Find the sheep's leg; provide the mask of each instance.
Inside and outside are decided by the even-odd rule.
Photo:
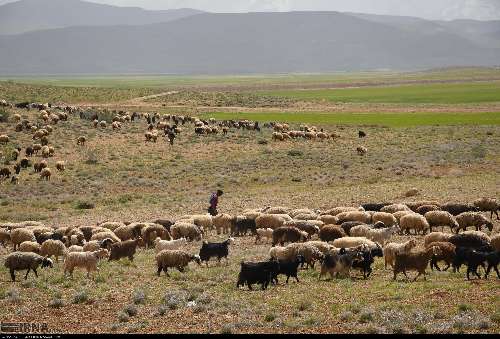
[[[413,281],[414,283],[421,274],[421,272],[418,272],[417,276],[413,279]],[[425,280],[425,276],[424,274],[424,278]]]
[[[36,278],[38,278],[37,271],[36,269],[32,269],[35,274]]]
[[[11,269],[10,272],[11,278],[14,283],[15,281],[15,271]]]
[[[450,263],[448,262],[445,263],[447,264],[446,268],[443,269],[443,271],[447,271],[449,269],[450,265]]]
[[[24,278],[26,280],[29,272],[30,270],[30,269],[29,267]]]
[[[405,276],[407,279],[407,280],[411,280],[410,279],[407,274],[405,270],[403,270],[403,272]]]
[[[294,276],[298,284],[300,282],[298,278],[297,274]]]

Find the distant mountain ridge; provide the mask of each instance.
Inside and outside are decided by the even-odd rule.
[[[100,4],[77,0],[22,0],[0,6],[0,34],[18,34],[31,31],[78,26],[104,26],[127,25],[143,25],[170,21],[204,12],[192,9],[181,9],[158,11],[145,10],[137,7],[120,7]]]
[[[500,64],[500,36],[496,21],[482,22],[469,20],[460,29],[455,22],[435,22],[416,18],[332,12],[274,12],[233,14],[197,13],[158,23],[139,24],[101,25],[102,19],[70,27],[42,30],[15,35],[0,35],[0,75],[41,74],[130,74],[151,73],[174,74],[239,74],[262,73],[320,72],[384,69],[407,70],[457,66],[495,66]],[[64,1],[87,4],[78,0],[38,0],[51,2]],[[113,15],[114,21],[124,17]],[[37,0],[22,0],[28,4]],[[107,6],[114,10],[119,7]]]

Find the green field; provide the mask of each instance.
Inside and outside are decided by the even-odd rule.
[[[264,122],[269,121],[277,121],[291,123],[300,123],[334,125],[338,124],[355,125],[371,125],[395,127],[429,126],[434,125],[500,125],[500,112],[484,113],[307,113],[232,113],[219,112],[215,113],[207,113],[203,115],[206,118],[211,118],[228,120],[233,119],[244,119],[255,120]]]
[[[278,91],[266,91],[265,94],[274,96],[291,98],[303,100],[326,100],[338,102],[371,103],[424,103],[447,104],[481,103],[484,102],[500,102],[500,82],[495,81],[493,82],[457,83],[395,86],[385,87],[351,88],[339,89],[298,90]]]
[[[84,76],[74,75],[66,76],[12,77],[0,76],[0,81],[13,81],[17,83],[75,87],[98,87],[131,88],[143,87],[154,88],[164,88],[180,86],[247,86],[286,85],[300,85],[329,84],[347,84],[351,83],[376,84],[381,82],[386,83],[399,83],[403,81],[443,81],[500,79],[500,68],[455,68],[415,72],[377,71],[355,72],[338,72],[319,74],[300,73],[294,74],[266,74],[244,75],[208,76],[148,75],[90,75]]]

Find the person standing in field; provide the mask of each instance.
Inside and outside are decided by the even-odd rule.
[[[221,190],[217,190],[217,192],[212,193],[209,201],[210,205],[208,208],[208,213],[213,216],[216,216],[218,213],[217,209],[218,201],[218,197],[222,195],[223,193],[223,191]]]

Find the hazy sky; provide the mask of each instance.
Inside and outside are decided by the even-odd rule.
[[[214,12],[276,11],[309,10],[323,10],[346,11],[381,14],[416,16],[431,19],[441,19],[448,20],[460,18],[466,18],[482,20],[500,20],[500,0],[90,0],[93,2],[111,4],[121,6],[134,6],[151,9],[194,8]],[[10,2],[14,0],[0,0],[0,3]]]

